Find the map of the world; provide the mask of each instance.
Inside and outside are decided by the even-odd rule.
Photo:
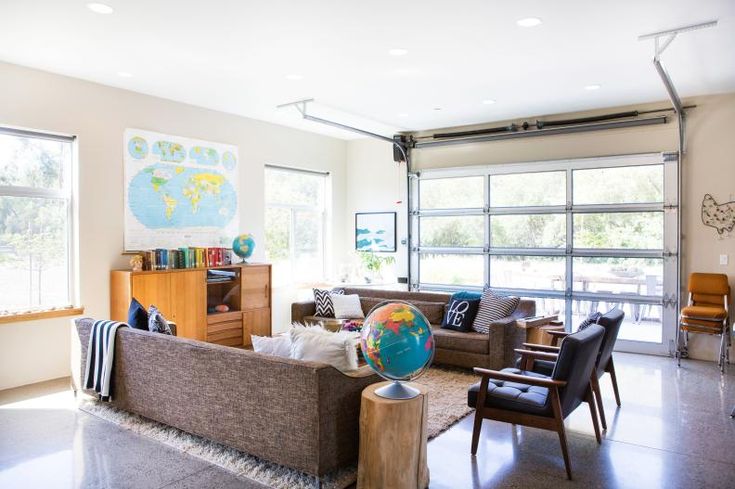
[[[125,250],[132,251],[159,248],[177,248],[183,246],[199,246],[204,247],[227,246],[238,232],[238,152],[235,146],[196,140],[128,128],[124,135],[125,193]]]

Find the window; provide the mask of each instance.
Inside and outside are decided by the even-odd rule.
[[[606,310],[616,306],[624,310],[627,318],[619,336],[622,340],[663,344],[665,317],[673,324],[676,312],[670,306],[676,293],[677,241],[675,227],[678,197],[676,193],[676,159],[663,154],[651,154],[458,169],[424,170],[412,183],[412,224],[411,284],[414,289],[452,290],[488,286],[497,291],[536,299],[538,314],[558,314],[568,324],[575,325],[592,310]]]
[[[0,315],[9,315],[73,307],[72,221],[72,190],[71,169],[74,138],[0,128]]]
[[[266,248],[266,258],[273,265],[274,285],[282,285],[318,281],[325,277],[325,235],[327,174],[272,166],[267,166],[265,170],[265,190],[266,210],[265,214]]]

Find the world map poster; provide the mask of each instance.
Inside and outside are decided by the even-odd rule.
[[[136,129],[125,129],[124,134],[125,222],[124,247],[127,252],[161,248],[172,249],[182,247],[229,247],[238,230],[239,223],[238,208],[239,169],[238,148],[232,145],[197,140]]]

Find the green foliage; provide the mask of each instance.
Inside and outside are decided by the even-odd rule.
[[[372,252],[359,252],[358,254],[363,265],[368,271],[379,274],[383,266],[395,263],[395,257],[388,255],[378,255]]]

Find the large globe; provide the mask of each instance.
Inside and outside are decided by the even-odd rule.
[[[371,310],[364,322],[361,333],[361,348],[366,362],[381,376],[392,381],[405,381],[417,378],[431,363],[434,353],[433,337],[429,322],[419,309],[409,303],[392,301],[380,304]]]
[[[252,256],[255,246],[255,242],[251,234],[243,234],[238,236],[234,239],[232,247],[234,253],[244,261]]]

